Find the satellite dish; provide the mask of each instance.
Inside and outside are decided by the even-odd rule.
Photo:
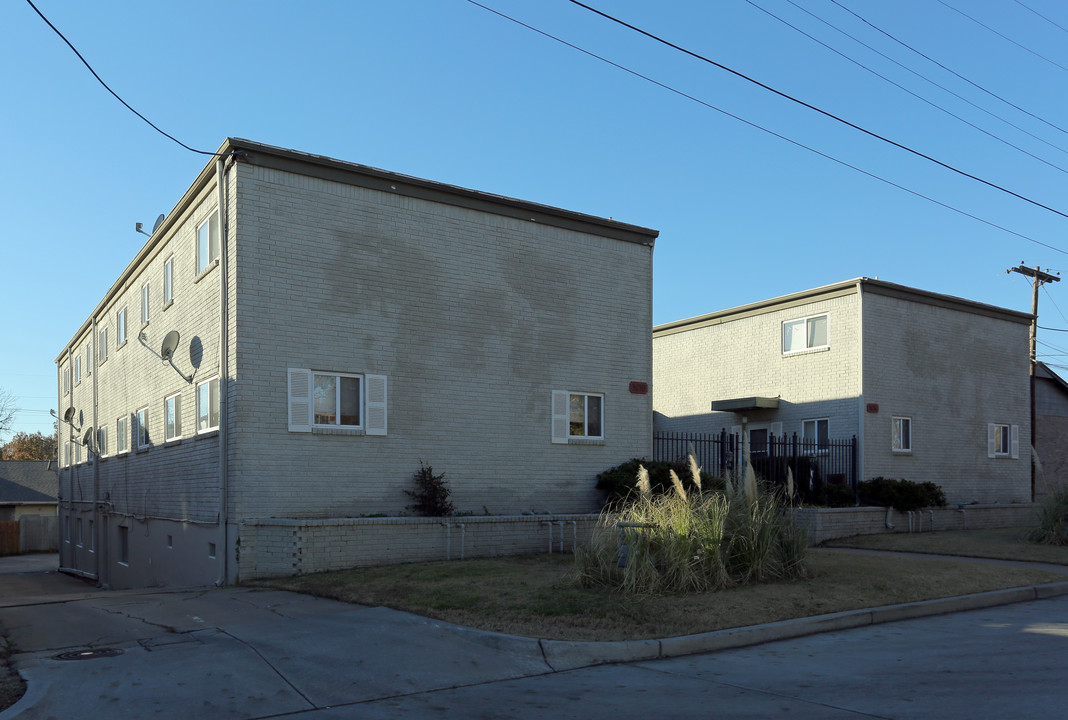
[[[164,338],[160,353],[161,357],[166,361],[171,361],[174,352],[179,344],[180,336],[178,331],[172,329]]]
[[[155,233],[156,230],[161,226],[165,219],[165,214],[160,214],[157,218],[153,226],[152,232]]]
[[[91,447],[91,445],[93,434],[93,427],[89,426],[83,435],[82,440],[82,444],[87,447]]]
[[[63,420],[69,424],[71,423],[76,413],[75,407],[71,406],[64,411]]]

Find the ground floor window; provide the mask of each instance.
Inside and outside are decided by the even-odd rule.
[[[911,418],[901,416],[892,418],[892,450],[895,452],[911,452],[912,448],[912,435]]]
[[[995,458],[1001,457],[1006,458],[1019,458],[1019,425],[989,423],[987,432],[988,448],[988,457]]]

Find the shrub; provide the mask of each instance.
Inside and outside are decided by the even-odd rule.
[[[918,483],[902,479],[877,477],[870,480],[859,483],[858,492],[863,501],[867,503],[892,508],[900,512],[914,511],[929,507],[946,506],[946,499],[940,486],[932,482]]]
[[[611,507],[632,499],[637,494],[636,479],[639,468],[644,467],[648,472],[651,492],[655,496],[675,493],[670,475],[671,471],[675,472],[682,482],[685,490],[689,492],[698,489],[687,457],[674,462],[634,459],[598,474],[596,488],[607,492],[606,506]],[[700,475],[702,488],[708,490],[718,486],[722,489],[723,481],[701,469]]]
[[[1036,510],[1035,526],[1027,532],[1027,538],[1030,542],[1042,544],[1062,546],[1068,545],[1068,487],[1064,487],[1047,495],[1038,506]]]
[[[456,510],[449,498],[451,491],[444,477],[445,473],[435,474],[431,466],[420,461],[420,469],[414,475],[413,480],[417,489],[403,491],[415,501],[407,507],[425,516],[444,516],[453,514]]]
[[[830,507],[853,507],[856,503],[856,495],[853,490],[848,484],[842,483],[828,483],[823,486],[820,500],[820,504]]]

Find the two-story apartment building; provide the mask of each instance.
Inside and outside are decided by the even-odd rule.
[[[457,510],[485,514],[590,512],[599,506],[593,478],[601,470],[650,451],[652,398],[630,389],[651,380],[651,268],[654,230],[238,139],[228,139],[71,338],[56,360],[61,415],[60,464],[61,566],[111,586],[224,584],[261,573],[262,557],[316,552],[283,527],[286,522],[404,514],[421,461],[446,472]],[[272,537],[257,536],[257,519],[276,522]]]
[[[654,332],[654,425],[659,431],[738,432],[744,427],[751,447],[759,447],[769,435],[796,435],[812,444],[831,438],[858,438],[858,479],[881,476],[939,483],[950,502],[1014,502],[1031,500],[1028,337],[1031,315],[869,278],[860,278],[655,327]]]

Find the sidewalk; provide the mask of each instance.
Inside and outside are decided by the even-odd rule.
[[[546,641],[478,631],[380,607],[356,606],[282,591],[241,588],[104,592],[80,580],[56,573],[7,572],[0,561],[0,622],[19,652],[15,659],[29,686],[25,698],[0,716],[0,720],[57,717],[248,718],[291,713],[553,673],[605,663],[656,659],[722,650],[824,632],[1068,594],[1068,581],[938,600],[846,612],[662,640],[609,643]]]

